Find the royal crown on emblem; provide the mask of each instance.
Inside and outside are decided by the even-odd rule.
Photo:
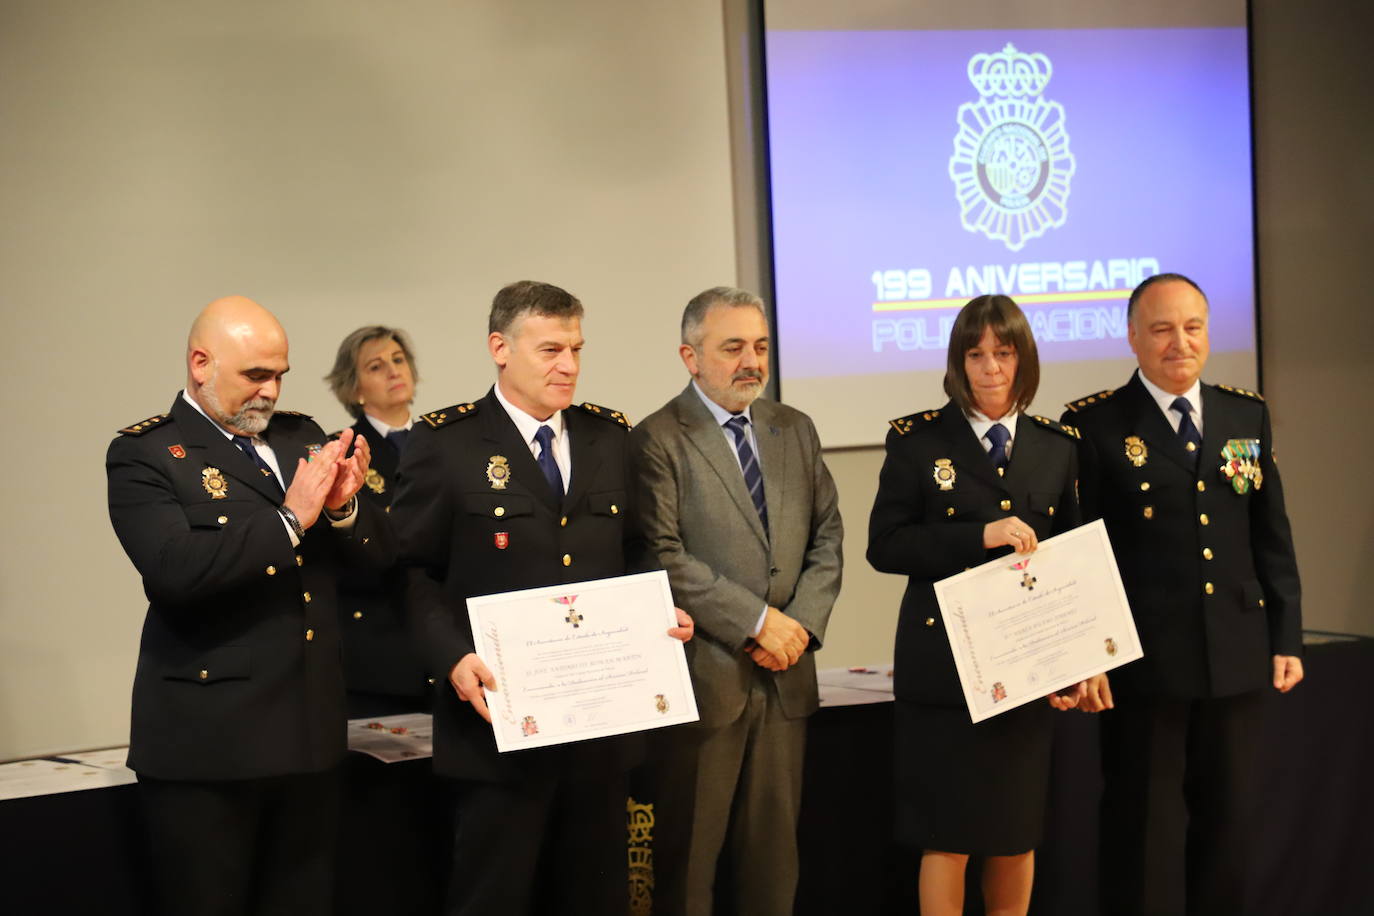
[[[1017,51],[1012,43],[1008,43],[1002,51],[994,54],[980,53],[973,56],[968,63],[968,78],[982,96],[1034,96],[1042,93],[1052,76],[1053,69],[1049,58],[1043,53],[1025,53]]]

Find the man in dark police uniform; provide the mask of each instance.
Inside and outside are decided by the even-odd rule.
[[[141,576],[149,602],[134,685],[129,766],[137,772],[156,863],[155,880],[164,912],[331,914],[332,867],[338,808],[336,767],[345,752],[344,690],[335,603],[335,575],[345,565],[393,563],[395,547],[383,514],[358,505],[355,495],[368,471],[369,445],[349,432],[332,444],[308,416],[274,409],[288,364],[286,334],[271,313],[246,298],[230,296],[207,305],[191,328],[187,350],[187,383],[167,413],[125,427],[107,451],[109,510],[117,536]]]
[[[483,399],[424,414],[412,433],[401,463],[399,491],[392,508],[406,571],[408,612],[431,672],[445,672],[452,689],[440,689],[435,698],[434,768],[454,780],[457,799],[454,865],[446,913],[521,915],[536,905],[550,913],[622,914],[627,909],[626,771],[637,758],[640,742],[632,736],[497,754],[486,693],[500,688],[487,662],[475,653],[465,602],[467,597],[617,576],[643,570],[649,563],[642,538],[633,524],[626,465],[628,421],[621,412],[590,404],[572,407],[580,366],[582,305],[574,296],[550,284],[522,281],[503,288],[492,302],[487,343],[499,377]],[[684,625],[669,632],[678,638],[690,637],[690,621],[678,615]]]
[[[1116,706],[1103,720],[1106,790],[1103,807],[1102,896],[1106,913],[1242,913],[1250,911],[1244,880],[1249,837],[1259,829],[1257,775],[1271,750],[1257,746],[1258,714],[1266,687],[1287,693],[1302,677],[1299,577],[1272,444],[1269,411],[1259,394],[1244,389],[1199,383],[1209,350],[1207,300],[1196,284],[1177,273],[1149,277],[1134,290],[1128,306],[1128,338],[1140,368],[1123,387],[1075,400],[1063,418],[1083,434],[1081,493],[1085,518],[1105,519],[1146,657],[1094,681],[1083,707],[1092,711]]]

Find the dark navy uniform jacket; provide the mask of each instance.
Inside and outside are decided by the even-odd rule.
[[[106,462],[110,516],[117,536],[141,576],[149,602],[134,681],[129,766],[142,775],[175,780],[229,780],[321,771],[338,763],[345,750],[344,688],[336,610],[336,576],[347,565],[389,566],[395,559],[395,543],[384,514],[362,501],[352,530],[334,529],[322,514],[295,548],[278,511],[283,493],[211,422],[178,396],[168,414],[127,427],[109,446]],[[325,434],[308,416],[278,411],[262,436],[273,448],[288,488],[298,461],[326,442]]]
[[[1272,656],[1301,654],[1300,584],[1280,478],[1274,458],[1268,409],[1258,394],[1225,386],[1201,385],[1203,442],[1196,465],[1136,374],[1124,387],[1072,401],[1064,417],[1082,433],[1082,496],[1086,518],[1104,518],[1146,657],[1111,673],[1114,692],[1178,698],[1222,697],[1258,689],[1272,683]],[[1259,474],[1240,472],[1223,452],[1230,442],[1232,451],[1254,449]]]
[[[497,754],[491,726],[458,697],[447,677],[462,656],[474,651],[466,604],[467,597],[624,575],[648,569],[644,541],[633,523],[627,463],[628,423],[619,412],[587,404],[562,412],[571,447],[571,480],[567,495],[553,493],[521,435],[493,392],[474,404],[462,404],[422,415],[411,433],[400,469],[401,484],[391,514],[400,542],[400,561],[405,569],[407,611],[425,663],[438,679],[434,710],[434,766],[437,773],[459,778],[496,782],[544,773],[595,773],[604,768],[626,769],[637,756],[642,743],[635,737],[584,741],[565,746]]]
[[[350,691],[414,699],[416,710],[426,706],[431,686],[405,621],[403,595],[403,578],[396,569],[382,573],[367,567],[352,567],[342,573],[339,607],[346,682]],[[379,434],[366,418],[361,418],[352,428],[355,434],[365,437],[371,450],[370,472],[358,498],[384,513],[388,511],[399,485],[397,475],[401,457],[394,445]]]
[[[1000,477],[969,423],[953,402],[940,409],[917,413],[892,421],[886,444],[886,455],[870,520],[867,559],[876,570],[910,577],[900,608],[895,654],[894,688],[898,699],[930,704],[963,706],[964,699],[932,583],[1012,551],[1007,546],[988,551],[982,545],[985,524],[1014,515],[1033,528],[1039,540],[1078,526],[1080,517],[1075,488],[1077,473],[1076,432],[1051,420],[1023,413],[1017,421],[1011,460]]]

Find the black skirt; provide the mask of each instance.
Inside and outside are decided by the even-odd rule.
[[[897,840],[916,848],[974,855],[1018,855],[1034,849],[1041,840],[1049,779],[1054,710],[1042,698],[977,724],[971,723],[966,708],[927,705],[899,700],[895,704],[895,787]]]

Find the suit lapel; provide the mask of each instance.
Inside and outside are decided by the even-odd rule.
[[[716,424],[714,418],[690,384],[675,400],[677,412],[684,436],[690,445],[695,448],[721,481],[727,493],[756,535],[766,544],[768,539],[744,482],[738,459],[726,440],[726,431]],[[765,478],[765,500],[770,495]]]
[[[1224,412],[1223,399],[1225,395],[1220,394],[1211,386],[1204,384],[1199,387],[1202,401],[1203,439],[1200,449],[1198,471],[1199,477],[1208,472],[1209,468],[1219,467],[1223,445],[1227,442],[1226,430],[1222,421]]]
[[[185,444],[202,467],[211,467],[249,487],[274,504],[281,504],[282,492],[274,481],[267,479],[248,457],[229,440],[218,426],[188,404],[179,395],[171,411],[185,440]],[[287,463],[285,454],[273,445],[284,473]],[[289,460],[293,471],[295,460],[294,455]]]
[[[571,476],[564,503],[570,510],[582,499],[596,477],[601,461],[601,453],[597,445],[604,424],[598,421],[585,422],[590,419],[573,407],[563,411],[565,434],[569,435]]]
[[[1193,474],[1194,462],[1154,399],[1136,374],[1123,392],[1134,399],[1135,415],[1134,429],[1152,453],[1162,454],[1189,473]]]
[[[1006,470],[1004,479],[1007,489],[1024,492],[1031,481],[1044,478],[1039,473],[1042,463],[1050,453],[1048,449],[1037,447],[1035,443],[1039,437],[1045,434],[1038,424],[1027,415],[1021,414],[1017,421],[1016,434],[1013,444],[1011,458]]]
[[[492,456],[505,456],[511,471],[511,486],[527,491],[556,513],[560,511],[563,494],[554,494],[532,454],[529,445],[523,441],[519,431],[494,393],[494,387],[481,403],[479,418],[484,424],[484,437],[490,443]],[[574,474],[574,481],[580,475]]]
[[[400,459],[399,453],[390,441],[378,434],[377,430],[365,418],[359,420],[352,428],[355,436],[362,436],[368,441],[371,457],[370,467],[376,470],[388,486],[392,484]]]
[[[299,458],[305,458],[308,462],[312,457],[308,452],[304,441],[294,439],[280,429],[273,430],[271,424],[261,438],[271,446],[282,476],[282,490],[289,488],[294,476]],[[259,473],[260,478],[270,486],[270,482]],[[324,442],[312,443],[323,446]]]
[[[777,530],[784,517],[787,473],[787,449],[783,446],[785,438],[772,404],[759,399],[754,402],[751,413],[763,479],[765,500],[771,529]]]

